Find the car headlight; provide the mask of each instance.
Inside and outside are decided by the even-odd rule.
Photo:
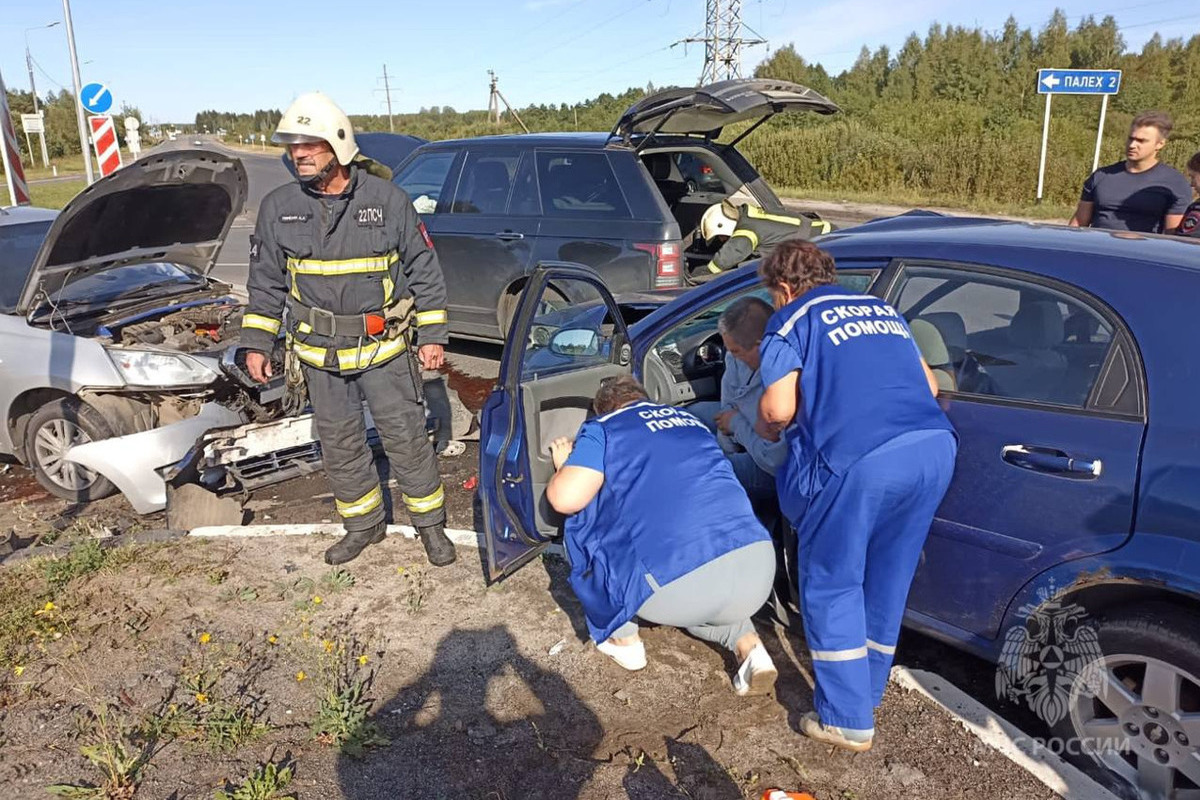
[[[187,355],[154,351],[119,349],[108,349],[109,357],[129,385],[156,387],[188,386],[207,385],[218,377],[217,373],[206,365]]]

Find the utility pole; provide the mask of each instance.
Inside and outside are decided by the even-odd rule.
[[[74,36],[72,19],[68,0],[63,0],[64,16],[65,21],[72,68],[72,74],[78,127],[87,183],[89,186],[95,182],[92,160],[81,95],[82,85]]]
[[[672,47],[678,44],[705,43],[705,61],[698,85],[742,77],[741,70],[741,51],[743,47],[762,45],[768,43],[764,38],[746,39],[742,37],[743,24],[741,17],[742,0],[706,0],[706,28],[703,36],[695,35],[674,43]]]
[[[28,31],[54,27],[60,25],[59,20],[43,25],[25,29],[26,56],[27,66],[33,101],[33,108],[34,114],[40,117],[41,113],[38,104],[38,96],[34,79],[33,62],[30,50],[28,35]],[[44,168],[49,166],[47,146],[46,144],[43,119],[42,129],[39,133],[40,146]],[[30,155],[32,162],[32,149]]]
[[[395,133],[392,106],[391,92],[389,78],[385,63],[383,66],[383,74],[382,79],[384,83],[384,90],[389,121],[389,131]]]
[[[500,124],[500,117],[499,102],[503,103],[505,107],[526,133],[531,132],[498,88],[498,78],[492,70],[487,70],[490,77],[490,93],[488,109],[489,113],[489,118],[495,126]]]

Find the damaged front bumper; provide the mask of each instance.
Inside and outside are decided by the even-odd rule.
[[[120,490],[139,514],[147,514],[162,510],[166,505],[166,475],[195,445],[199,437],[215,428],[226,428],[243,422],[243,418],[237,413],[215,402],[204,404],[195,416],[149,430],[75,446],[64,454],[66,459],[103,475]]]

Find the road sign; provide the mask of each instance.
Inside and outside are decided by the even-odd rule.
[[[139,129],[140,123],[136,117],[128,116],[123,119],[124,128],[128,131],[135,131]]]
[[[112,117],[105,115],[89,116],[89,123],[94,147],[102,176],[107,176],[122,166],[122,162]]]
[[[15,130],[12,125],[10,116],[6,90],[2,77],[0,77],[0,162],[3,166],[11,204],[16,205],[28,205],[31,201],[20,158],[19,146]]]
[[[113,98],[111,93],[105,85],[100,83],[90,83],[82,88],[80,95],[81,102],[85,110],[93,114],[102,115],[109,111],[113,103]]]
[[[1040,69],[1038,73],[1037,90],[1039,94],[1074,94],[1107,95],[1117,94],[1120,89],[1122,70],[1046,69]]]
[[[44,126],[41,114],[21,114],[22,126],[26,134],[37,134],[44,133]]]
[[[1042,202],[1045,168],[1050,122],[1051,102],[1055,94],[1100,95],[1102,100],[1092,172],[1098,168],[1107,108],[1108,97],[1119,92],[1122,75],[1122,70],[1044,69],[1039,69],[1036,90],[1046,98],[1036,202]]]

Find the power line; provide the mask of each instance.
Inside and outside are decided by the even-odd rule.
[[[383,65],[383,77],[376,80],[382,80],[384,84],[384,90],[377,89],[373,90],[377,93],[381,91],[385,92],[385,99],[389,121],[389,131],[395,133],[392,107],[392,90],[390,86],[386,65]]]
[[[635,0],[634,4],[623,11],[617,13],[596,24],[589,27],[579,35],[561,41],[551,47],[539,51],[534,57],[519,63],[512,68],[518,69],[537,61],[567,45],[594,34],[598,30],[633,12],[645,3],[654,0]]]
[[[742,0],[706,0],[706,25],[703,37],[689,37],[674,44],[705,43],[705,61],[699,85],[741,77],[741,52],[743,47],[767,44],[765,38],[747,39],[742,37],[743,22],[741,18]]]

